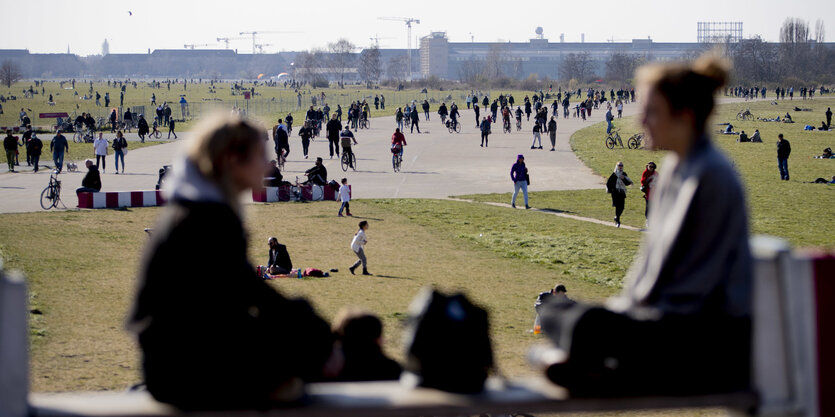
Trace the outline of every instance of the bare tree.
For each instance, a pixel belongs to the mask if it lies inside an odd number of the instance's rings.
[[[353,52],[356,48],[356,46],[345,38],[340,38],[337,42],[328,44],[328,48],[329,56],[328,63],[332,73],[339,75],[340,87],[344,87],[344,75],[353,64],[354,62],[354,57]]]
[[[808,23],[798,18],[787,18],[781,27],[780,32],[780,61],[784,76],[792,76],[801,78],[805,78],[810,72],[811,43],[809,27]]]
[[[573,79],[583,82],[587,81],[593,74],[593,67],[594,63],[588,52],[584,52],[580,53],[569,53],[564,59],[560,68],[560,73],[563,80],[566,81]]]
[[[633,78],[636,70],[644,62],[643,58],[635,55],[618,52],[614,52],[606,63],[606,79],[624,82]]]
[[[380,57],[380,50],[376,45],[362,50],[359,60],[358,71],[361,78],[367,83],[375,82],[379,81],[382,74],[382,65]]]
[[[504,65],[508,60],[509,56],[506,45],[502,43],[494,43],[489,45],[488,49],[488,53],[486,57],[484,71],[484,75],[489,78],[496,78],[504,76]]]
[[[764,82],[768,82],[779,81],[779,71],[777,64],[779,57],[778,51],[775,45],[766,43],[758,35],[749,39],[744,39],[733,46],[730,55],[733,61],[735,77],[737,81],[744,83],[753,84]]]
[[[325,61],[324,52],[319,49],[313,49],[309,51],[303,51],[296,55],[295,61],[296,71],[298,72],[297,77],[312,84],[321,84],[322,80],[327,81],[325,77],[322,74],[323,64]]]
[[[388,78],[392,80],[405,80],[408,66],[408,57],[405,55],[400,55],[391,58],[388,62],[387,67],[386,73]]]
[[[480,73],[479,65],[474,58],[470,58],[469,60],[463,61],[459,67],[459,79],[463,82],[472,85],[476,84],[478,80]]]
[[[0,82],[8,88],[10,88],[12,84],[16,82],[22,78],[22,74],[20,68],[18,64],[10,60],[5,60],[0,67]]]

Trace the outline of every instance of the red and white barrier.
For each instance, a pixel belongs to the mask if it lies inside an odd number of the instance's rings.
[[[253,189],[252,196],[254,202],[275,202],[292,201],[296,199],[289,185],[279,187],[266,187],[259,189]],[[337,201],[337,193],[331,186],[321,186],[309,184],[300,187],[303,199],[307,201]],[[349,184],[349,189],[352,187]]]
[[[118,208],[125,207],[152,207],[164,205],[165,201],[161,191],[126,191],[124,192],[84,192],[78,193],[78,207],[90,209]]]

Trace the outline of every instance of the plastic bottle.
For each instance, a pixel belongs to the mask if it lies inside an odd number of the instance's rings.
[[[299,269],[297,269],[298,273],[298,279],[301,279],[302,277],[302,271],[299,267]]]

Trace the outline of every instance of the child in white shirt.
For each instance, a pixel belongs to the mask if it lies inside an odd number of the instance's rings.
[[[347,183],[347,178],[343,178],[341,181],[342,185],[340,187],[338,191],[338,197],[341,202],[341,206],[338,213],[338,217],[343,217],[343,208],[346,212],[347,216],[352,216],[349,205],[350,199],[350,189]]]
[[[349,269],[352,274],[355,274],[355,270],[361,263],[363,267],[363,275],[371,275],[367,269],[367,260],[364,251],[364,246],[367,242],[366,234],[365,232],[369,226],[367,221],[364,220],[359,223],[359,229],[352,240],[351,247],[352,249],[359,258],[357,262],[352,265]]]

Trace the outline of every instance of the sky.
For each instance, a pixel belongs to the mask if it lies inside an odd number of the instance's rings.
[[[108,40],[111,53],[139,53],[157,49],[181,49],[186,44],[214,44],[197,48],[225,48],[217,37],[237,37],[245,31],[282,31],[291,33],[259,34],[256,41],[272,45],[263,47],[265,52],[295,51],[321,47],[344,36],[359,47],[368,47],[378,37],[381,48],[405,48],[407,43],[406,26],[403,22],[377,19],[381,17],[419,18],[420,24],[413,24],[412,41],[433,31],[445,31],[452,42],[526,41],[535,36],[535,27],[542,26],[545,37],[556,43],[563,32],[566,42],[579,42],[583,32],[586,42],[626,41],[650,37],[657,42],[695,42],[697,21],[743,21],[744,36],[760,35],[767,41],[778,41],[780,26],[788,16],[807,20],[813,28],[817,19],[829,17],[830,21],[824,21],[829,41],[835,38],[835,0],[756,0],[752,1],[702,0],[695,1],[657,0],[638,1],[616,0],[575,1],[555,0],[508,1],[430,0],[403,1],[399,0],[310,1],[262,0],[209,1],[179,0],[84,0],[64,1],[0,0],[4,23],[0,27],[0,49],[28,49],[31,53],[70,52],[82,55],[101,54],[104,39]],[[245,54],[252,51],[252,36],[247,34],[245,39],[230,42],[229,47]]]

